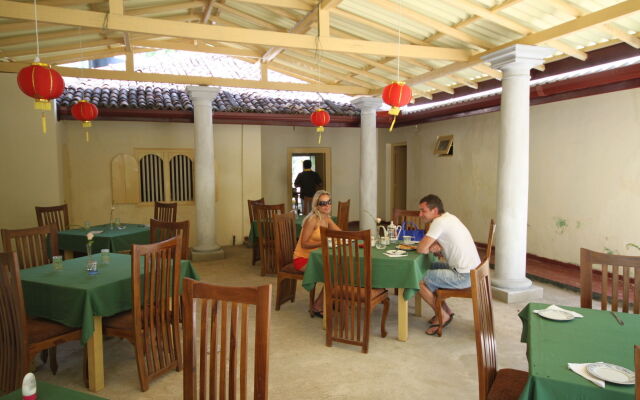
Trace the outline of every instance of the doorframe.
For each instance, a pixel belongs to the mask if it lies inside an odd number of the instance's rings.
[[[291,183],[292,179],[291,162],[292,156],[299,153],[304,154],[317,154],[319,153],[324,155],[325,159],[325,182],[323,182],[324,189],[330,193],[331,193],[331,148],[327,147],[291,147],[287,148],[286,169],[287,173],[286,194],[286,198],[289,205],[288,209],[293,209],[293,205],[291,193]]]

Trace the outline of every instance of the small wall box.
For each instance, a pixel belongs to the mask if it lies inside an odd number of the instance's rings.
[[[434,154],[441,156],[452,155],[453,139],[453,135],[448,135],[446,136],[438,136],[436,144],[434,150]]]

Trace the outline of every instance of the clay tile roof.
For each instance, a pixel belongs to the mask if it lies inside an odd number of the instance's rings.
[[[193,111],[192,104],[182,85],[119,81],[108,81],[68,78],[64,94],[56,100],[59,106],[69,107],[81,100],[89,101],[101,108],[124,109],[149,109],[175,111]],[[341,95],[320,95],[316,93],[289,92],[223,87],[212,104],[212,111],[227,112],[294,114],[310,114],[317,108],[323,108],[332,115],[355,116],[359,115],[359,110],[349,103],[349,97]],[[260,79],[259,65],[220,55],[185,52],[155,52],[152,57],[136,57],[135,63],[137,71],[151,73],[165,73],[179,75],[207,76],[238,79]],[[269,76],[271,80],[302,83],[297,79],[271,71]],[[118,69],[116,65],[104,69]]]

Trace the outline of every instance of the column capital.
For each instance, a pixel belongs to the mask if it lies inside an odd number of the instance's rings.
[[[198,86],[187,86],[186,91],[190,98],[193,102],[200,101],[207,101],[210,103],[214,100],[220,91],[220,87]]]
[[[543,63],[545,58],[551,56],[556,50],[552,48],[527,45],[517,44],[481,57],[484,61],[490,62],[492,68],[503,70],[507,70],[515,68],[525,68],[528,70]]]
[[[382,104],[382,99],[379,97],[362,96],[355,99],[350,102],[362,111],[374,111],[378,109]]]

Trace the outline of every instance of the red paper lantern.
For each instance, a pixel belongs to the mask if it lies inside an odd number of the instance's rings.
[[[61,75],[47,64],[34,62],[31,65],[20,70],[17,76],[17,82],[21,91],[27,95],[35,99],[34,109],[42,110],[42,125],[43,133],[46,133],[46,120],[44,111],[51,110],[51,105],[49,100],[57,98],[63,93],[64,87],[64,81]]]
[[[384,102],[392,107],[387,114],[393,115],[394,117],[389,130],[392,130],[396,120],[397,115],[400,113],[400,107],[407,105],[411,101],[412,95],[412,91],[410,87],[403,82],[394,82],[384,87],[382,94],[382,98]]]
[[[98,108],[93,104],[84,100],[82,100],[72,106],[71,109],[72,116],[77,120],[83,121],[82,126],[85,128],[88,128],[92,126],[91,121],[98,117]],[[89,134],[88,129],[86,129],[85,132],[86,141],[89,142]]]
[[[313,124],[317,127],[316,131],[319,133],[318,142],[320,144],[322,136],[322,132],[324,131],[324,126],[330,122],[330,117],[329,113],[324,110],[319,108],[314,112],[311,115],[310,119]]]

